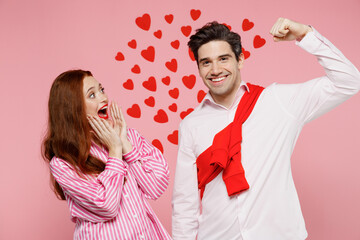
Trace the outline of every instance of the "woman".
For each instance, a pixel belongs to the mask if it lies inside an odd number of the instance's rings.
[[[161,224],[145,198],[156,199],[165,191],[169,180],[169,172],[168,167],[160,151],[152,145],[135,130],[127,127],[123,116],[117,105],[113,103],[108,107],[109,100],[102,86],[92,75],[90,71],[72,70],[60,74],[55,80],[51,88],[48,106],[49,116],[48,131],[43,143],[43,156],[49,162],[54,186],[54,190],[58,197],[68,202],[72,219],[76,223],[74,239],[170,239],[169,235]]]

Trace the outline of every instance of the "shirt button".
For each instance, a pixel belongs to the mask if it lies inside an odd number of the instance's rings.
[[[142,239],[144,239],[144,235],[142,234],[141,234],[138,236]]]
[[[133,217],[136,218],[137,218],[137,214],[133,214]]]

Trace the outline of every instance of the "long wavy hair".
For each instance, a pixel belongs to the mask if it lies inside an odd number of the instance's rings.
[[[90,126],[86,117],[85,101],[83,94],[83,79],[88,76],[92,76],[91,71],[75,70],[70,70],[59,75],[54,81],[51,88],[48,105],[48,128],[42,146],[42,155],[45,161],[49,163],[54,156],[62,159],[69,163],[82,178],[85,174],[96,174],[100,173],[104,170],[105,166],[104,162],[90,155],[91,137]],[[50,173],[54,192],[59,199],[65,200],[65,196],[62,189]]]

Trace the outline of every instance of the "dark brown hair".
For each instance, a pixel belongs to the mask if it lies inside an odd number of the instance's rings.
[[[198,50],[202,45],[207,43],[211,41],[226,41],[230,46],[235,55],[237,61],[239,61],[239,57],[242,52],[241,39],[240,35],[234,32],[230,31],[226,25],[214,21],[209,23],[208,23],[201,28],[196,30],[196,33],[190,37],[190,41],[188,43],[189,48],[191,49],[198,64],[199,64],[198,59]]]
[[[105,167],[105,163],[100,160],[89,155],[91,143],[91,139],[90,126],[86,117],[85,103],[83,95],[83,79],[87,76],[92,76],[91,72],[80,70],[70,70],[59,75],[54,81],[51,88],[48,105],[48,125],[47,132],[42,145],[42,155],[45,161],[49,163],[53,157],[61,158],[70,164],[81,177],[84,174],[96,174],[102,172]],[[51,175],[51,179],[55,193],[59,199],[65,200],[65,196],[60,186]]]

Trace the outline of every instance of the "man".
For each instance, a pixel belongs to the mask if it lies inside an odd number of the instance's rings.
[[[196,58],[200,75],[209,91],[198,107],[181,122],[179,132],[179,148],[173,195],[173,209],[172,230],[174,239],[188,239],[209,240],[213,239],[230,240],[234,239],[255,240],[304,240],[307,236],[305,225],[291,172],[290,159],[295,143],[304,124],[325,113],[358,92],[360,88],[360,75],[358,70],[326,39],[310,26],[302,24],[287,19],[279,18],[270,31],[276,41],[289,41],[296,40],[296,44],[316,57],[326,72],[325,76],[300,84],[273,84],[265,89],[246,83],[241,79],[240,70],[243,66],[244,57],[241,51],[240,37],[223,25],[214,22],[206,25],[191,36],[188,44]]]

